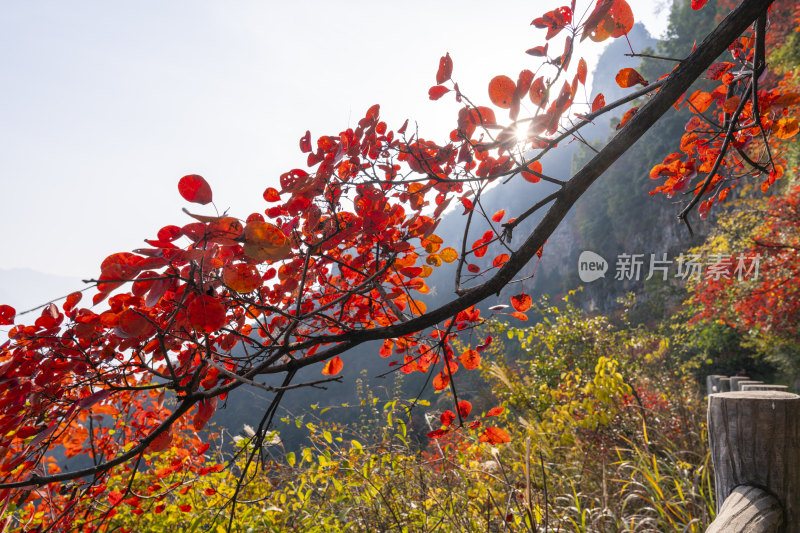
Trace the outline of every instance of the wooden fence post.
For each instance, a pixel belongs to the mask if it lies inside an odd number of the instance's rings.
[[[706,533],[769,532],[800,533],[800,395],[775,391],[746,391],[713,394],[709,396],[708,424],[710,449],[715,471],[717,517]]]
[[[741,386],[742,391],[749,391],[770,390],[788,392],[788,386],[784,385],[760,384],[749,384]]]
[[[739,391],[738,383],[742,381],[749,381],[752,379],[747,376],[730,376],[730,392]]]

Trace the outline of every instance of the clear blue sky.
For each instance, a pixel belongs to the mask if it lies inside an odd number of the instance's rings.
[[[100,261],[110,253],[139,247],[163,225],[189,221],[179,210],[186,205],[177,192],[177,179],[188,173],[202,174],[212,185],[217,206],[241,217],[267,207],[261,196],[265,187],[275,184],[280,173],[304,163],[296,143],[307,128],[316,136],[338,132],[356,123],[370,105],[378,102],[390,127],[398,128],[407,117],[418,121],[422,135],[437,140],[453,127],[457,104],[428,101],[427,88],[433,84],[439,57],[449,51],[455,62],[454,76],[466,93],[485,103],[488,79],[500,73],[512,76],[533,63],[523,50],[543,42],[544,31],[529,26],[530,21],[563,1],[447,2],[418,1],[390,2],[142,1],[135,2],[75,1],[3,2],[0,6],[0,125],[0,226],[3,230],[0,269],[29,268],[52,274],[88,277],[97,275]],[[668,10],[659,11],[659,2],[629,0],[636,16],[656,36],[664,30]],[[584,54],[591,65],[599,51],[596,47]]]

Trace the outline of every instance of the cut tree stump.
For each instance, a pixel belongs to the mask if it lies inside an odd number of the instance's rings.
[[[710,449],[715,471],[717,518],[707,531],[750,532],[784,531],[788,533],[800,533],[800,395],[776,391],[745,391],[713,394],[709,396],[708,424]],[[775,512],[776,501],[783,512]],[[779,517],[783,519],[784,529],[780,529]]]

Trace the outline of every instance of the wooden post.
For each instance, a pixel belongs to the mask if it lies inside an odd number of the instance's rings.
[[[760,384],[746,384],[740,386],[743,392],[751,391],[768,390],[788,392],[788,386],[784,385]]]
[[[764,382],[763,381],[753,380],[747,380],[743,381],[738,381],[736,385],[737,385],[737,390],[740,391],[744,391],[743,387],[747,385],[755,385],[764,384]]]
[[[730,391],[733,392],[738,391],[738,383],[742,381],[749,381],[751,378],[747,376],[734,376],[730,377]]]
[[[714,393],[719,392],[718,387],[719,378],[726,377],[721,375],[707,375],[707,394],[711,394]]]
[[[730,387],[730,378],[726,377],[720,377],[717,382],[717,392],[722,393],[726,392],[730,392],[731,388]]]
[[[787,533],[800,533],[800,396],[779,391],[747,391],[713,394],[709,396],[708,424],[710,449],[714,466],[718,516],[706,532],[752,532],[783,531]],[[776,512],[776,505],[780,506],[783,512]],[[780,529],[781,518],[785,529]]]

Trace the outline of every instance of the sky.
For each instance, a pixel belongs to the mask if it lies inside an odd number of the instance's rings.
[[[0,2],[0,224],[2,239],[0,270],[26,268],[49,274],[80,278],[98,276],[101,260],[112,253],[140,247],[164,225],[189,223],[182,206],[211,215],[213,208],[188,205],[176,191],[180,176],[196,173],[210,181],[217,207],[241,218],[268,207],[261,196],[266,187],[276,185],[281,172],[306,165],[297,141],[309,129],[315,138],[354,126],[372,104],[381,103],[381,117],[395,130],[409,117],[425,138],[442,139],[452,128],[459,106],[450,98],[430,102],[426,91],[434,83],[439,57],[448,51],[455,62],[453,76],[464,92],[479,103],[488,104],[487,81],[503,73],[515,79],[518,72],[535,64],[523,51],[544,41],[544,31],[529,26],[531,20],[565,1],[441,2],[316,1],[292,2],[257,1],[213,2],[208,0],[115,2],[77,1]],[[666,30],[666,1],[629,0],[635,16],[656,37]],[[602,48],[588,41],[583,55],[591,66]],[[560,47],[564,37],[557,36],[552,46]]]

